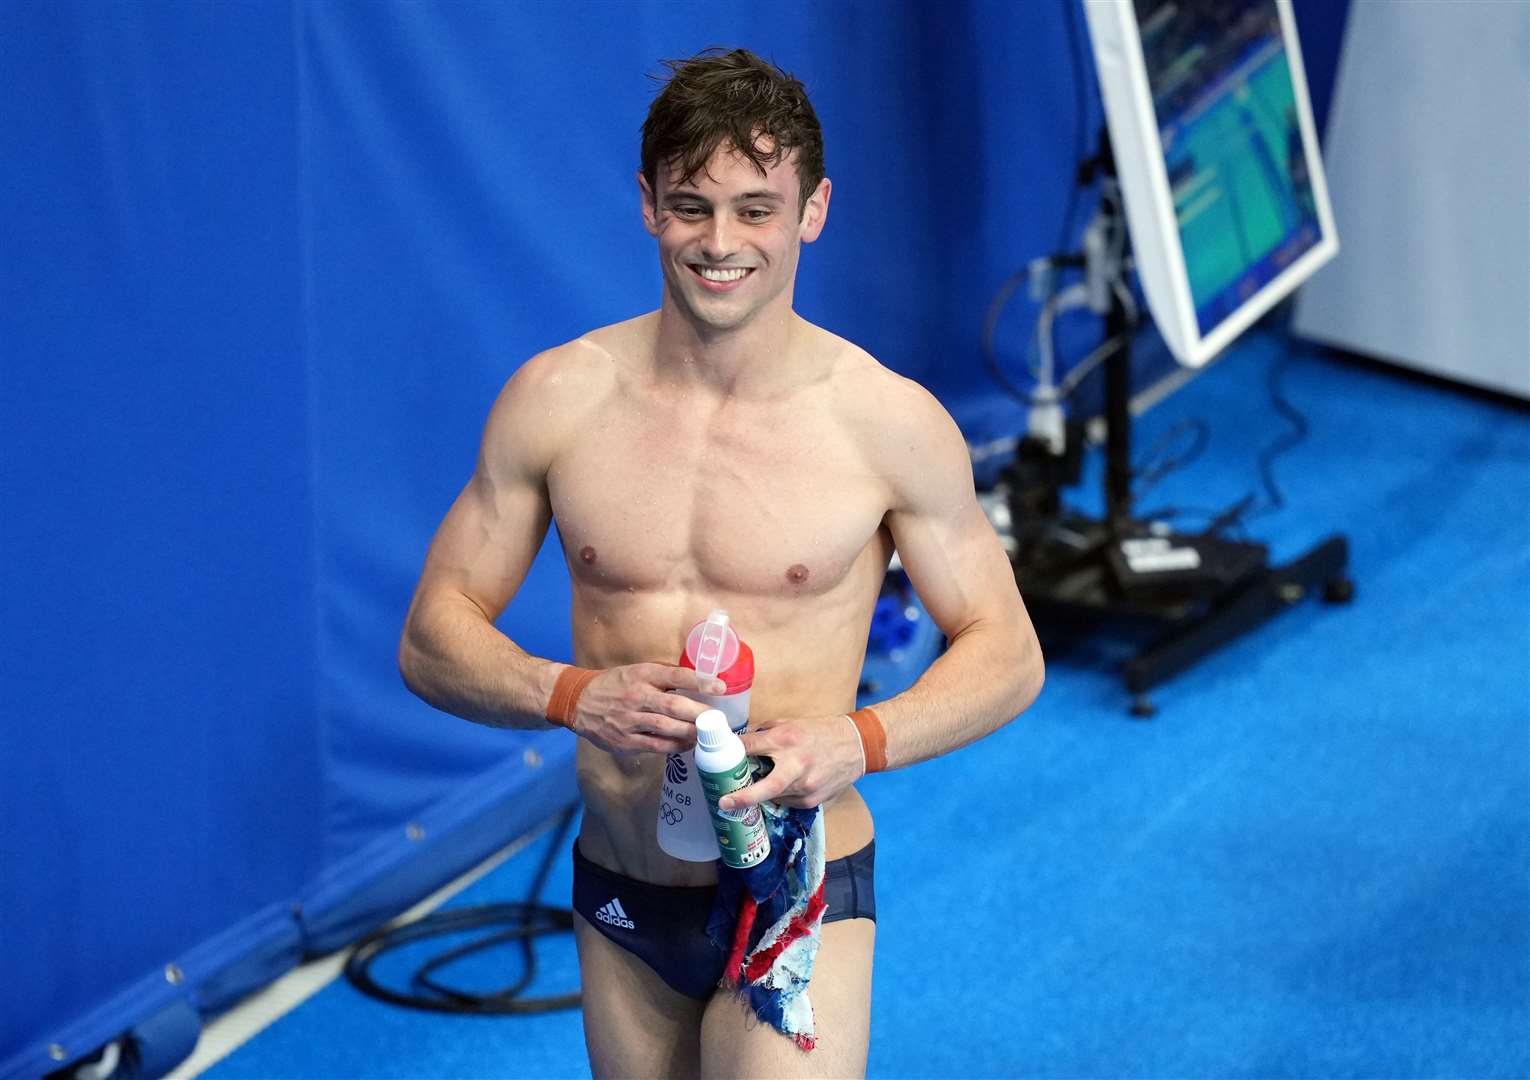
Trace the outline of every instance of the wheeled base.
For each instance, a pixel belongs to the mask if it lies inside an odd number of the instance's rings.
[[[1332,536],[1290,563],[1258,572],[1199,614],[1176,622],[1160,638],[1125,663],[1123,675],[1127,691],[1134,695],[1133,715],[1152,715],[1153,709],[1144,692],[1170,679],[1224,644],[1252,630],[1280,612],[1319,592],[1327,602],[1348,602],[1353,596],[1353,583],[1344,573],[1348,557],[1347,542],[1343,536]]]
[[[1113,572],[1098,546],[1082,563],[1076,562],[1063,574],[1032,575],[1017,567],[1017,582],[1039,622],[1060,618],[1070,623],[1108,621],[1117,617],[1157,631],[1123,666],[1124,686],[1132,698],[1130,714],[1143,719],[1157,712],[1146,692],[1190,667],[1216,649],[1253,630],[1278,613],[1315,594],[1330,603],[1349,602],[1355,586],[1346,575],[1348,548],[1346,538],[1335,534],[1287,564],[1270,567],[1260,557],[1251,568],[1213,591],[1167,592],[1147,598],[1122,590],[1118,564]]]

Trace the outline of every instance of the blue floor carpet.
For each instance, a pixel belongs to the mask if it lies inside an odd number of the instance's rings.
[[[1220,509],[1257,487],[1257,453],[1285,430],[1265,388],[1272,364],[1312,432],[1275,465],[1287,505],[1250,523],[1249,532],[1286,560],[1333,531],[1348,535],[1357,596],[1347,607],[1304,602],[1162,688],[1157,719],[1133,721],[1105,651],[1052,658],[1044,696],[1021,720],[971,748],[904,772],[871,776],[861,786],[877,817],[879,926],[870,1075],[882,1077],[1530,1077],[1530,411],[1325,357],[1261,335],[1207,371],[1139,422],[1139,447],[1197,416],[1210,426],[1206,453],[1159,483],[1146,504]],[[424,1016],[374,1003],[339,981],[210,1071],[211,1078],[588,1076],[578,1013],[502,1019]],[[520,898],[542,848],[536,844],[454,901],[459,905]],[[577,975],[570,938],[541,949],[544,989],[572,987]],[[563,852],[544,897],[566,903],[570,877]]]

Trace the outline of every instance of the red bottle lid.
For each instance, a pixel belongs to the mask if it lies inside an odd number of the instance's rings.
[[[696,671],[698,657],[705,656],[708,661],[706,666],[723,665],[716,675],[726,684],[726,694],[736,694],[751,688],[754,676],[754,661],[752,651],[729,625],[725,612],[714,611],[709,619],[697,623],[690,632],[678,662],[680,666]]]

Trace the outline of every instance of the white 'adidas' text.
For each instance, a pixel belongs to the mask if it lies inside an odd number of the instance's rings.
[[[616,926],[631,930],[635,928],[635,924],[626,913],[618,898],[614,898],[596,911],[596,918],[610,925]]]

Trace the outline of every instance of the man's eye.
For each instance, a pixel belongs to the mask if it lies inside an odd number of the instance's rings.
[[[686,204],[671,206],[671,213],[679,217],[686,218],[694,218],[700,216],[703,212],[701,207],[694,205]]]
[[[771,215],[771,210],[760,208],[751,208],[744,211],[743,217],[749,221],[762,221],[768,219]]]

